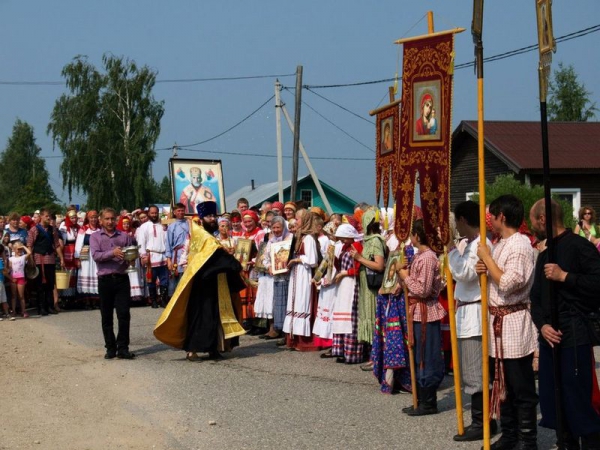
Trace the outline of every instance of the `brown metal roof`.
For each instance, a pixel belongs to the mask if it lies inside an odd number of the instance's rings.
[[[548,122],[548,137],[550,156],[550,167],[554,170],[600,169],[600,122]],[[485,146],[510,166],[517,170],[535,170],[542,169],[542,150],[541,127],[540,122],[494,121],[485,121],[484,125],[485,141]],[[477,121],[462,121],[454,132],[455,137],[461,132],[467,132],[477,139]]]

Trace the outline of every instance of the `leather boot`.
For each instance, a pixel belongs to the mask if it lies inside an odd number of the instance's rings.
[[[582,447],[581,445],[582,450],[600,450],[600,433],[591,433],[593,434],[589,434],[582,437]]]
[[[421,387],[417,386],[416,388],[417,392],[417,406],[421,405],[420,404],[421,395]],[[413,411],[414,409],[413,405],[411,404],[410,406],[402,408],[402,412],[404,413],[408,413]]]
[[[466,427],[462,435],[455,435],[453,438],[454,441],[462,442],[463,441],[468,441],[483,440],[483,392],[478,392],[471,395],[471,415],[472,421],[470,425]]]
[[[531,408],[522,408],[518,409],[518,419],[519,429],[518,433],[519,439],[519,444],[516,448],[519,450],[537,450],[537,416],[536,407]]]
[[[566,450],[580,450],[581,448],[579,443],[579,439],[572,435],[572,434],[569,430],[565,430],[564,434],[563,435],[563,442],[564,446],[560,448]],[[558,446],[558,441],[557,443],[557,448]]]
[[[151,307],[156,309],[157,307],[158,309],[157,294],[155,291],[152,295],[152,302]]]
[[[168,302],[169,302],[168,297],[167,289],[165,288],[163,289],[161,289],[160,300],[160,306],[163,308],[167,306]]]
[[[421,396],[420,403],[417,408],[411,411],[407,412],[407,415],[412,416],[418,416],[429,415],[438,413],[437,405],[437,401],[436,388],[428,387],[422,387],[421,390]]]
[[[500,407],[501,411],[501,426],[502,434],[499,440],[494,443],[490,446],[490,450],[514,450],[518,444],[518,435],[517,428],[518,430],[516,413],[509,401],[503,401]],[[495,421],[491,420],[494,424]],[[483,450],[482,446],[481,450]]]

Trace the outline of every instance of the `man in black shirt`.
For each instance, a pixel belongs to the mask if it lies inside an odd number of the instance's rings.
[[[564,228],[563,213],[559,204],[552,200],[552,221],[554,233],[554,263],[548,264],[547,249],[539,255],[534,274],[534,282],[531,292],[531,311],[534,322],[540,332],[539,383],[540,408],[542,415],[540,426],[557,429],[554,396],[553,357],[552,348],[557,344],[560,349],[562,406],[565,434],[563,438],[567,449],[579,449],[579,437],[585,449],[600,449],[600,418],[592,404],[592,390],[595,374],[593,351],[584,314],[598,308],[600,301],[600,254],[592,243]],[[531,227],[540,239],[546,238],[545,231],[546,221],[545,204],[543,199],[535,203],[530,212]],[[554,294],[559,316],[558,330],[551,327],[551,308],[549,294],[549,283],[554,281]]]

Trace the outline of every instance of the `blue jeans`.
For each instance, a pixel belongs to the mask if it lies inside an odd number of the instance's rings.
[[[160,279],[158,284],[161,288],[161,291],[166,291],[168,287],[169,278],[168,269],[166,265],[164,266],[152,267],[152,281],[149,285],[149,289],[150,297],[153,298],[157,292],[156,279]]]

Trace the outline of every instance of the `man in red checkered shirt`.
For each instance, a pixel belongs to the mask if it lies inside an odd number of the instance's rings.
[[[490,447],[494,450],[527,449],[537,449],[537,427],[536,408],[538,401],[532,364],[534,352],[537,348],[537,331],[531,317],[529,293],[533,283],[533,272],[535,264],[535,253],[528,238],[517,231],[524,219],[524,208],[522,202],[513,195],[503,195],[491,203],[489,209],[492,216],[492,224],[495,231],[500,234],[501,238],[492,251],[483,243],[479,243],[478,254],[480,260],[475,267],[478,273],[487,272],[488,276],[490,323],[490,355],[493,359],[494,377],[492,390],[491,409],[492,415],[496,417],[500,414],[502,437]]]

